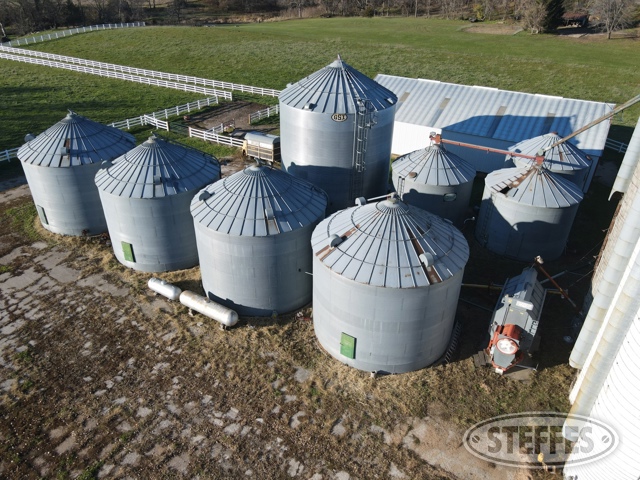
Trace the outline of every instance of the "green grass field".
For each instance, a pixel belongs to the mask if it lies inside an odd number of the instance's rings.
[[[606,40],[599,36],[585,38],[519,33],[515,35],[494,35],[465,32],[470,23],[418,18],[334,18],[214,27],[153,27],[95,32],[39,44],[33,47],[39,50],[107,62],[266,87],[281,89],[331,62],[339,54],[349,63],[371,77],[381,73],[598,101],[621,103],[640,92],[640,50],[637,39]],[[0,149],[18,146],[27,132],[38,133],[57,121],[71,108],[95,120],[106,122],[122,119],[195,99],[200,96],[180,92],[4,60],[0,60],[1,75],[0,80]],[[639,105],[614,119],[614,125],[633,128],[640,113]],[[630,136],[631,128],[616,129],[616,136]]]

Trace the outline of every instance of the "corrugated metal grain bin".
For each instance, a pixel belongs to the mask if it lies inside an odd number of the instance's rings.
[[[513,168],[498,170],[487,175],[475,233],[477,240],[492,252],[521,261],[532,261],[539,255],[546,260],[557,259],[564,251],[573,222],[583,195],[579,188],[573,183],[541,166],[534,166],[527,168]]]
[[[139,271],[158,272],[191,268],[199,262],[193,223],[190,213],[190,203],[195,194],[206,185],[220,179],[220,168],[217,159],[200,151],[168,142],[159,138],[152,137],[115,161],[112,166],[98,173],[95,180],[104,209],[115,256],[124,265]]]
[[[70,111],[65,118],[22,146],[18,152],[18,157],[21,161],[43,227],[54,233],[79,236],[100,234],[108,230],[98,191],[94,182],[95,175],[102,167],[103,162],[109,162],[135,147],[135,138],[130,134],[88,119]]]
[[[313,317],[315,333],[322,347],[331,355],[343,363],[365,371],[401,373],[419,369],[431,364],[443,355],[450,341],[464,269],[469,256],[469,247],[463,235],[450,223],[419,208],[406,205],[394,197],[379,202],[356,206],[336,213],[319,224],[312,235],[313,261]]]
[[[587,181],[592,163],[590,158],[576,146],[568,142],[565,142],[545,152],[543,166],[549,170],[566,178],[583,190]],[[558,142],[561,138],[556,132],[543,135],[525,140],[516,144],[509,148],[509,151],[532,156],[536,156],[541,150]],[[505,161],[505,167],[528,167],[533,165],[534,161],[516,156],[507,155]]]
[[[296,178],[283,171],[256,165],[247,168],[205,188],[191,202],[191,212],[195,226],[203,287],[209,298],[237,311],[241,315],[264,316],[291,311],[310,303],[312,289],[310,240],[313,229],[324,217],[327,204],[326,194],[310,183]]]
[[[467,212],[476,171],[472,165],[456,155],[451,153],[440,143],[432,142],[430,146],[402,156],[392,163],[392,180],[396,190],[404,202],[413,205],[450,220],[459,225],[463,222]]]
[[[391,145],[397,96],[339,59],[287,88],[280,93],[280,126],[282,165],[283,169],[295,176],[309,181],[326,192],[329,198],[328,214],[352,205],[355,199],[362,196],[368,198],[387,194]]]

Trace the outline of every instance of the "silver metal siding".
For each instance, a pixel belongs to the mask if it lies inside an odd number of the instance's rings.
[[[626,151],[623,160],[616,177],[610,196],[615,192],[625,193],[627,189],[635,168],[640,160],[640,118],[639,116],[637,123]]]
[[[98,191],[94,182],[95,175],[102,168],[100,163],[92,163],[66,168],[54,168],[23,163],[23,168],[35,204],[45,210],[48,224],[42,226],[53,233],[80,236],[83,232],[93,235],[102,233],[107,231],[107,226]]]
[[[329,198],[328,214],[352,206],[355,199],[350,197],[350,189],[353,169],[354,115],[348,115],[348,119],[343,122],[332,121],[330,113],[317,113],[295,108],[282,104],[280,110],[280,121],[282,168],[296,177],[309,181],[326,192]],[[365,168],[363,179],[363,197],[372,198],[387,193],[388,179],[394,121],[394,107],[377,112],[377,124],[369,130],[365,161]]]
[[[558,258],[564,250],[582,195],[575,185],[560,177],[543,169],[539,175],[534,169],[529,170],[513,168],[494,172],[487,176],[475,232],[476,238],[480,243],[492,252],[522,261],[531,261],[539,255],[546,260],[552,260]],[[524,175],[528,175],[517,188],[511,188],[506,195],[502,190]]]
[[[408,289],[378,287],[352,281],[332,271],[314,255],[313,270],[314,329],[320,344],[328,353],[341,362],[361,370],[403,373],[426,367],[436,361],[447,348],[454,322],[463,270],[458,271],[455,275],[444,282],[427,287]],[[350,359],[340,354],[340,342],[342,332],[356,338],[355,359]]]
[[[237,311],[242,316],[270,316],[273,312],[286,313],[302,307],[311,301],[312,288],[310,236],[318,220],[300,229],[266,237],[234,236],[214,231],[199,222],[195,223],[197,243],[201,268],[202,283],[205,291],[209,298]]]
[[[397,103],[397,97],[390,91],[339,59],[288,87],[279,95],[282,169],[293,175],[309,181],[326,192],[329,198],[328,214],[353,205],[355,199],[351,193],[356,125],[356,115],[358,99],[366,99],[371,101],[377,123],[369,130],[364,159],[365,167],[362,177],[363,191],[355,195],[369,198],[387,194],[388,179],[395,111]],[[343,121],[332,120],[332,114],[346,115]]]
[[[582,465],[575,465],[571,463],[584,459],[585,453],[577,451],[572,453],[564,470],[564,475],[567,479],[573,477],[579,480],[636,480],[640,474],[640,438],[637,433],[640,426],[640,405],[638,401],[640,394],[640,364],[638,360],[638,351],[640,351],[640,321],[637,313],[631,310],[626,313],[635,317],[625,335],[617,337],[619,348],[606,378],[597,395],[595,402],[588,415],[605,423],[618,434],[620,442],[616,450],[597,461]]]
[[[471,193],[476,172],[472,166],[461,158],[449,152],[440,145],[432,145],[426,148],[416,151],[400,157],[392,163],[392,181],[395,188],[405,202],[450,220],[459,225],[463,221],[468,209]],[[445,202],[443,198],[445,194],[456,194],[456,200]],[[408,177],[413,173],[414,177]]]
[[[284,313],[300,308],[311,301],[311,255],[310,238],[315,225],[323,219],[327,203],[326,195],[310,183],[294,177],[282,171],[263,166],[251,166],[205,188],[191,202],[191,212],[195,228],[203,287],[210,298],[237,311],[240,315],[269,316],[273,311]]]
[[[101,190],[100,195],[104,209],[114,253],[119,262],[128,267],[142,272],[163,272],[190,268],[198,264],[198,254],[192,217],[189,212],[190,204],[195,192],[191,191],[165,197],[149,198],[130,198],[111,194]],[[132,244],[135,262],[126,261],[122,247],[122,241]]]
[[[453,326],[462,276],[469,254],[468,243],[455,227],[436,216],[416,207],[408,206],[394,198],[341,211],[324,220],[317,226],[312,235],[313,263],[314,328],[320,344],[336,359],[361,370],[400,373],[422,368],[434,362],[446,349]],[[350,359],[340,354],[340,341],[342,332],[356,338],[355,359]],[[425,257],[429,258],[426,266],[421,259]]]

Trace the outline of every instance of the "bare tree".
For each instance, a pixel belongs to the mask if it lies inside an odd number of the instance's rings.
[[[589,21],[600,28],[607,33],[607,38],[610,39],[613,32],[620,29],[624,28],[632,23],[635,6],[635,0],[592,0],[591,9],[592,14]]]
[[[524,28],[535,34],[544,32],[544,24],[547,13],[546,4],[541,0],[522,0],[519,4],[517,13],[520,17]]]

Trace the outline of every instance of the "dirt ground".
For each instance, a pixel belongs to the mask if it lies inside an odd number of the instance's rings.
[[[523,30],[520,26],[511,24],[498,24],[492,23],[490,24],[473,24],[464,28],[465,32],[473,33],[477,33],[499,35],[513,35],[522,31]]]
[[[278,128],[278,123],[277,118],[272,124],[265,120],[258,125],[251,125],[249,121],[249,115],[258,111],[266,109],[269,105],[246,101],[233,101],[235,102],[224,103],[220,105],[201,113],[192,114],[187,122],[191,126],[206,130],[222,125],[230,127],[238,131],[249,131],[253,130],[262,131],[266,133],[272,132]]]
[[[517,382],[474,367],[472,358],[491,313],[462,302],[457,313],[466,321],[459,351],[453,362],[406,374],[374,379],[327,356],[315,342],[310,308],[275,318],[243,318],[237,327],[223,332],[216,323],[200,315],[190,316],[184,306],[152,294],[145,284],[152,275],[135,272],[117,263],[110,246],[101,239],[64,237],[47,232],[40,226],[27,186],[11,185],[0,193],[0,422],[0,478],[177,478],[424,479],[498,479],[553,478],[552,474],[502,468],[469,455],[461,441],[467,425],[499,413],[563,408],[573,372],[566,364],[567,347],[559,340],[566,329],[570,309],[556,296],[546,305],[554,321],[547,321],[543,348],[561,353],[546,356],[528,382]],[[202,295],[198,267],[156,276]],[[468,270],[475,277],[500,279],[500,259],[474,251],[483,264]],[[464,292],[465,299],[486,308],[495,303],[495,292]],[[228,173],[243,167],[239,159],[224,167]]]

